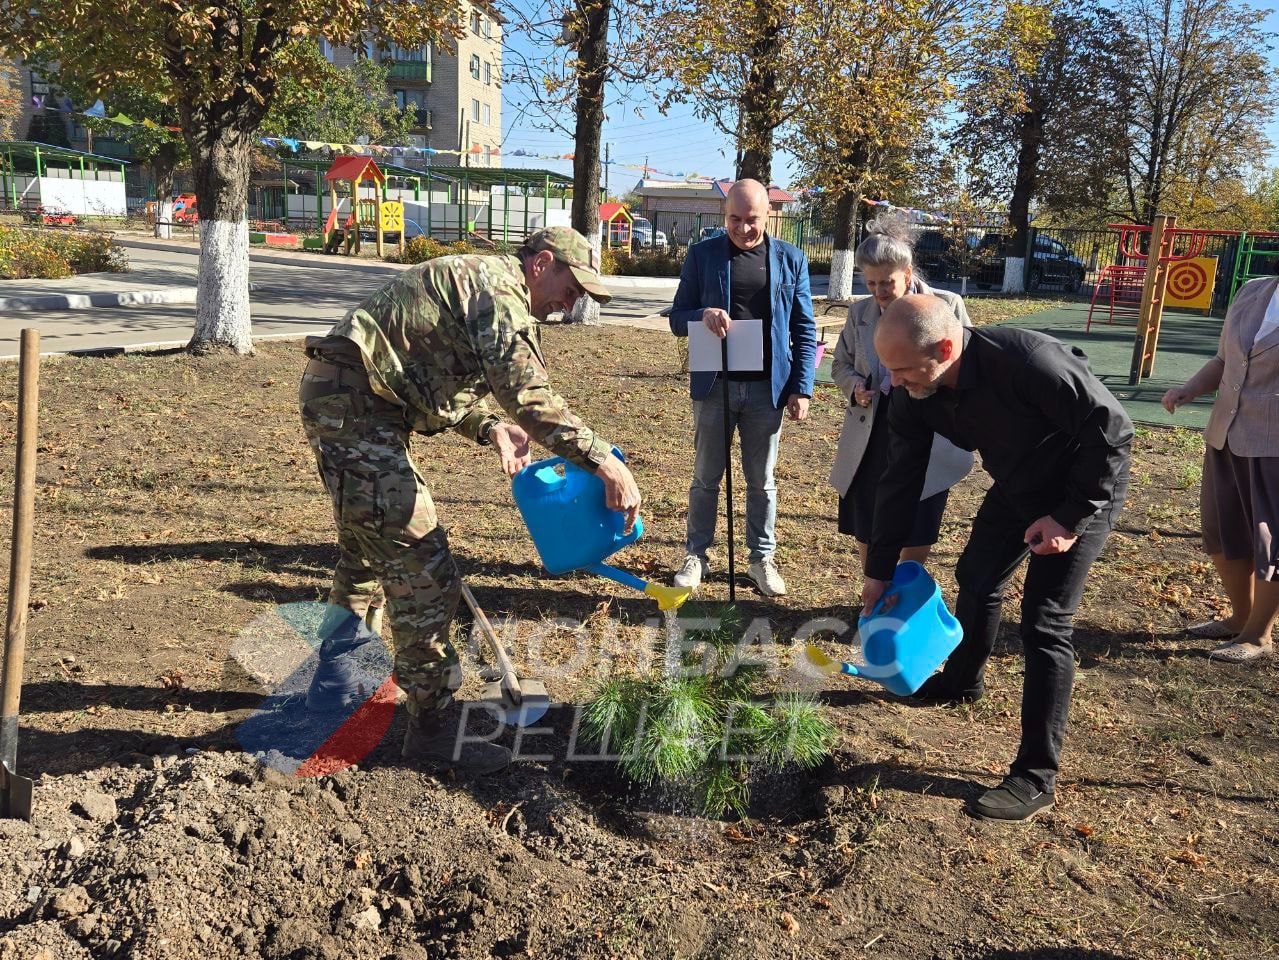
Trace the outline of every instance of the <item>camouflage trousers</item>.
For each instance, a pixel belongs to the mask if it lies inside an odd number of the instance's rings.
[[[312,360],[299,389],[300,415],[322,478],[332,500],[340,554],[329,602],[364,618],[370,608],[384,604],[393,639],[396,683],[406,692],[409,712],[414,715],[447,707],[461,680],[460,665],[448,633],[460,596],[460,576],[428,490],[410,456],[403,409],[374,395],[363,372]]]

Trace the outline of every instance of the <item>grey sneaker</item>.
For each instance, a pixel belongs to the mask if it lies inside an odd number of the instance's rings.
[[[779,572],[772,557],[767,557],[760,561],[751,564],[749,568],[749,574],[762,594],[768,597],[783,596],[787,593],[785,582]]]
[[[695,589],[699,587],[703,577],[709,572],[709,567],[705,560],[695,555],[686,555],[683,562],[674,575],[673,584],[677,587]]]

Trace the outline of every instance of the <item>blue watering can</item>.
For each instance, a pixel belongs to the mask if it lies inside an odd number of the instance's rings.
[[[603,562],[614,553],[642,537],[643,525],[638,516],[631,533],[624,533],[625,516],[606,507],[603,482],[593,474],[557,457],[532,463],[513,478],[512,489],[514,498],[544,566],[550,574],[560,574],[581,569],[606,577],[656,599],[661,610],[675,610],[688,599],[692,590],[651,583]],[[620,451],[614,448],[614,454],[624,460]]]
[[[845,674],[873,680],[898,696],[908,696],[916,692],[955,650],[963,636],[962,627],[946,607],[937,584],[918,562],[905,561],[898,564],[889,587],[869,615],[860,617],[858,625],[864,664],[843,663],[838,669]],[[808,659],[827,672],[834,672],[834,663],[811,643],[807,649]],[[887,611],[885,607],[891,597],[896,597],[896,603]]]

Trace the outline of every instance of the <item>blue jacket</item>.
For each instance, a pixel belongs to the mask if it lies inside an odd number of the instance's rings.
[[[766,241],[770,248],[769,276],[772,311],[771,337],[772,349],[771,385],[774,405],[780,408],[791,394],[812,397],[815,371],[816,335],[807,258],[803,252],[793,245],[769,236]],[[680,281],[669,317],[671,331],[678,336],[687,336],[689,323],[700,322],[703,309],[716,307],[728,310],[730,285],[729,266],[729,237],[725,234],[719,234],[691,246],[682,267]],[[717,375],[713,372],[692,372],[689,395],[696,401],[709,395]]]

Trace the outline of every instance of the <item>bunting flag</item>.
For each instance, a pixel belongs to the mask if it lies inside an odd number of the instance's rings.
[[[547,161],[573,162],[576,153],[546,154],[522,148],[505,150],[499,145],[474,144],[464,149],[452,149],[395,145],[337,143],[278,136],[264,136],[258,138],[262,145],[295,153],[301,152],[379,156],[429,157],[439,155],[457,156],[472,155],[519,158]],[[152,130],[163,130],[180,135],[183,129],[176,125],[162,125],[148,118],[136,120],[120,112],[108,116],[104,102],[99,98],[89,109],[80,111],[84,116],[105,120],[124,126],[140,125]],[[690,182],[708,182],[712,179],[698,173],[664,171],[646,164],[631,164],[609,159],[604,165],[638,172],[642,177],[657,176]],[[64,96],[57,100],[49,95],[33,95],[30,101],[36,111],[53,109],[68,113],[75,112],[70,97]],[[811,188],[799,193],[818,193],[822,188]],[[886,201],[867,201],[871,203],[886,203]],[[924,211],[912,211],[922,215]]]

